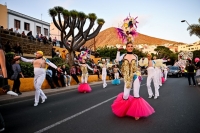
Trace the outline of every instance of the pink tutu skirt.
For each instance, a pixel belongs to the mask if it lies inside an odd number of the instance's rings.
[[[136,117],[146,117],[154,113],[155,112],[153,108],[149,105],[149,103],[144,100],[144,99],[140,97],[141,98],[133,98],[132,103],[129,108],[126,114],[127,116]]]
[[[120,117],[124,117],[126,114],[130,106],[133,99],[133,98],[132,96],[128,96],[130,97],[126,100],[123,99],[123,93],[120,93],[115,100],[111,106],[113,112],[116,116]]]
[[[91,92],[92,89],[91,88],[88,83],[81,83],[78,87],[78,92],[83,93]]]

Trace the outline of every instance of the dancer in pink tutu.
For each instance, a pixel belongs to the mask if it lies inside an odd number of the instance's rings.
[[[84,93],[91,92],[91,88],[87,82],[88,78],[88,69],[92,70],[93,72],[93,69],[87,64],[86,63],[85,59],[82,59],[82,63],[81,64],[79,63],[82,73],[81,79],[81,83],[78,88],[78,90],[79,92]]]
[[[127,53],[120,56],[120,50],[121,48],[118,50],[116,60],[119,61],[123,61],[121,68],[123,70],[121,70],[124,76],[124,92],[119,94],[116,99],[111,106],[112,108],[113,113],[119,117],[129,116],[133,117],[137,120],[141,117],[146,117],[150,115],[155,112],[153,108],[141,97],[140,98],[139,92],[140,86],[139,75],[137,75],[138,63],[138,59],[137,55],[133,54],[133,44],[130,42],[126,44],[126,47]],[[133,86],[133,96],[130,95],[130,91]]]

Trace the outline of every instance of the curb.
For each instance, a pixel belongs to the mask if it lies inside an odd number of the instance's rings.
[[[34,99],[35,91],[31,91],[27,92],[23,92],[22,95],[18,96],[16,96],[4,95],[0,97],[0,106],[7,104],[9,104],[21,101],[26,100]],[[57,94],[73,90],[77,89],[78,85],[72,85],[74,86],[63,87],[56,89],[45,89],[43,90],[45,94],[45,95],[49,96],[53,94]],[[89,83],[90,86],[94,86],[97,85],[102,84],[102,81],[97,81],[99,82],[93,82]],[[107,83],[111,82],[113,80],[107,80]]]

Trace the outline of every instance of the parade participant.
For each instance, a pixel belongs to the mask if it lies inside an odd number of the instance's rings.
[[[196,72],[196,76],[199,76],[200,74],[200,59],[199,58],[195,58],[195,62]]]
[[[114,81],[113,79],[112,84],[117,85],[121,84],[120,83],[119,76],[119,69],[116,64],[113,69],[114,75]]]
[[[107,74],[107,62],[103,61],[102,62],[102,78],[103,84],[103,88],[106,88],[107,86],[106,80]]]
[[[153,108],[141,97],[140,98],[139,92],[140,86],[140,82],[138,78],[137,71],[138,63],[138,59],[137,55],[133,54],[133,44],[129,42],[129,43],[126,44],[126,47],[127,53],[120,56],[120,48],[117,53],[117,61],[123,61],[121,68],[121,70],[124,76],[124,92],[119,94],[111,106],[113,113],[119,117],[129,116],[133,117],[137,120],[141,117],[146,117],[150,115],[155,112]],[[133,85],[133,96],[130,95],[130,91],[132,87]]]
[[[157,99],[159,95],[159,91],[157,90],[159,90],[159,86],[158,82],[157,77],[154,66],[155,66],[155,61],[151,60],[152,57],[151,54],[147,54],[148,61],[147,74],[148,72],[147,79],[147,83],[146,83],[149,96],[149,98],[152,98],[154,96],[154,99]],[[153,80],[155,91],[155,97],[153,94],[151,86],[152,79]]]
[[[82,63],[80,64],[79,62],[79,64],[81,68],[82,73],[81,78],[81,83],[78,87],[78,91],[82,93],[91,92],[91,88],[87,82],[88,78],[88,69],[92,70],[93,72],[93,69],[87,64],[86,63],[85,59],[82,59]]]
[[[168,68],[164,63],[163,67],[164,71],[164,76],[165,82],[167,80]]]
[[[155,63],[154,67],[155,69],[155,75],[157,82],[159,86],[159,89],[162,85],[162,70],[161,69],[162,63],[160,59],[159,61],[155,55],[153,58],[153,60]]]
[[[4,52],[1,43],[0,45],[0,67],[2,72],[2,76],[0,77],[1,83],[0,84],[0,88],[2,88],[3,92],[5,92],[7,94],[15,96],[18,96],[18,94],[12,91],[10,91],[10,85],[8,85],[8,78],[6,66],[6,61]]]
[[[48,60],[47,58],[43,57],[43,52],[41,51],[37,51],[35,54],[36,58],[34,59],[27,59],[23,57],[19,56],[15,56],[14,59],[21,59],[22,61],[32,63],[34,68],[34,86],[36,91],[35,92],[35,101],[34,106],[38,106],[39,101],[39,97],[43,98],[42,99],[42,102],[40,103],[44,103],[47,98],[43,91],[42,91],[41,87],[43,82],[44,82],[46,75],[46,64],[47,64],[52,67],[52,68],[57,69],[57,66]]]

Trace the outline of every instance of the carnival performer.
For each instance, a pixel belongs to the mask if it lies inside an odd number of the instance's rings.
[[[164,71],[164,76],[165,82],[167,80],[168,68],[164,63],[163,67]]]
[[[195,62],[196,72],[196,76],[199,76],[200,74],[200,59],[199,58],[195,58]]]
[[[82,59],[82,63],[80,64],[79,62],[79,65],[81,69],[82,73],[81,79],[81,83],[78,87],[78,91],[82,93],[92,92],[91,91],[92,89],[91,88],[87,82],[88,80],[88,69],[92,70],[93,72],[93,69],[87,64],[86,63],[85,59]]]
[[[2,88],[3,92],[4,92],[9,95],[18,96],[18,94],[12,91],[10,91],[10,85],[8,83],[8,78],[6,66],[6,61],[4,52],[1,43],[0,46],[0,67],[2,71],[2,77],[0,77],[1,83],[0,84],[0,88]]]
[[[35,54],[36,58],[34,59],[27,59],[23,57],[19,56],[15,56],[14,59],[21,59],[22,61],[32,63],[34,68],[34,87],[36,91],[35,92],[35,101],[34,106],[38,106],[39,101],[39,97],[41,97],[42,101],[41,103],[44,103],[47,98],[43,91],[42,91],[41,87],[43,82],[44,82],[46,75],[46,64],[47,64],[52,67],[52,68],[57,69],[59,70],[56,65],[51,62],[46,58],[43,56],[43,52],[41,51],[37,51]]]
[[[102,78],[103,84],[103,88],[106,88],[107,86],[106,80],[107,74],[107,62],[106,61],[102,61]]]
[[[117,61],[123,61],[122,65],[121,70],[124,76],[124,92],[119,94],[111,106],[113,113],[119,117],[129,116],[133,117],[137,120],[141,117],[146,117],[150,115],[155,112],[153,108],[139,95],[140,83],[137,73],[138,59],[137,55],[133,54],[133,44],[129,42],[129,43],[126,44],[126,47],[127,53],[120,56],[120,49],[118,49],[117,56]],[[133,85],[133,96],[130,95],[130,91],[132,87]]]
[[[155,62],[154,66],[155,70],[155,75],[157,82],[159,86],[159,89],[162,85],[162,69],[161,71],[162,62],[159,58],[158,60],[156,56],[154,56],[153,59],[154,63]]]
[[[113,79],[112,84],[117,85],[121,84],[120,83],[119,76],[119,69],[116,64],[113,69],[114,75],[114,81]]]

